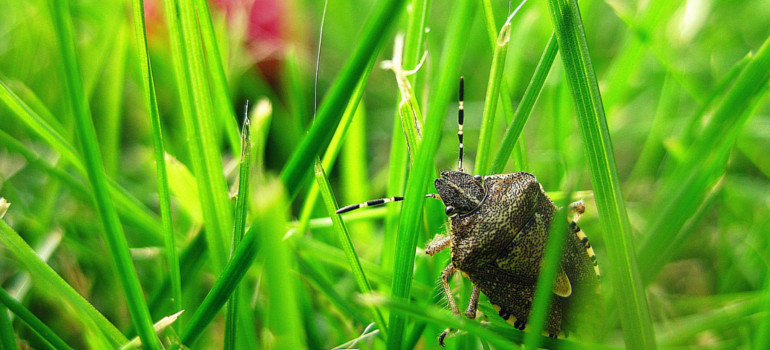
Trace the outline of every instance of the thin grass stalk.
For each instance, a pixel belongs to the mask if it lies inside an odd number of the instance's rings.
[[[246,217],[248,212],[250,172],[251,151],[250,124],[248,116],[248,105],[247,103],[245,120],[243,125],[240,144],[241,148],[238,192],[235,210],[235,224],[232,237],[232,243],[230,252],[231,258],[236,248],[240,243],[244,234],[246,226]],[[231,295],[225,314],[225,340],[224,349],[235,349],[237,329],[238,329],[237,321],[239,292],[237,291]]]
[[[496,46],[498,33],[494,18],[494,14],[492,10],[492,6],[490,0],[483,0],[482,3],[483,12],[484,12],[485,25],[489,39],[490,48],[494,51]],[[500,103],[502,106],[507,123],[512,118],[514,113],[511,101],[513,101],[513,95],[509,83],[509,79],[502,79],[500,83],[500,91],[502,99]]]
[[[404,49],[402,62],[404,70],[412,70],[416,69],[423,51],[426,21],[430,0],[412,0],[408,6],[407,21],[407,27],[404,42]],[[390,197],[403,195],[407,169],[407,156],[406,144],[403,139],[404,132],[401,123],[400,118],[396,117],[393,122],[389,160],[388,182],[386,195]],[[390,269],[393,265],[393,255],[395,244],[396,231],[399,219],[400,205],[389,205],[387,209],[387,214],[384,226],[385,235],[380,263],[383,268]],[[407,80],[414,88],[417,73],[407,76]],[[420,100],[415,96],[418,106]]]
[[[294,198],[299,190],[302,180],[311,169],[314,160],[319,151],[327,146],[330,139],[340,120],[343,111],[349,100],[356,83],[366,70],[367,62],[377,55],[393,25],[398,22],[393,19],[397,18],[405,0],[384,0],[376,4],[374,10],[365,23],[360,40],[350,59],[343,68],[333,84],[318,111],[317,118],[281,172],[281,178],[287,188],[290,198]]]
[[[495,155],[491,168],[491,173],[503,173],[506,165],[524,127],[541,93],[553,63],[558,52],[558,45],[555,33],[552,33],[530,81],[525,91],[520,104],[517,107],[514,113],[512,121],[508,126],[504,135],[503,140],[498,151]]]
[[[597,82],[590,58],[580,13],[576,1],[560,0],[549,0],[548,3],[562,58],[577,111],[578,122],[583,139],[596,201],[604,232],[606,232],[607,251],[615,290],[618,292],[617,303],[626,346],[631,349],[656,349],[655,337],[646,297],[637,264],[630,226],[621,190],[611,141]]]
[[[12,312],[21,319],[37,334],[55,349],[72,349],[64,341],[25,307],[8,294],[5,289],[0,288],[0,302]],[[7,313],[3,312],[0,316],[7,321]],[[10,349],[14,347],[4,347],[8,344],[4,344],[3,349]],[[12,338],[13,340],[13,334],[11,332]],[[15,346],[15,340],[13,345]]]
[[[161,222],[164,239],[164,245],[171,284],[171,293],[170,298],[175,311],[182,311],[182,303],[181,280],[171,213],[171,209],[167,170],[166,165],[162,125],[158,109],[154,80],[151,69],[151,64],[148,52],[144,15],[144,7],[143,0],[133,0],[134,26],[139,57],[140,66],[144,88],[145,101],[149,109],[149,115],[151,120],[158,191],[158,196],[161,215]]]
[[[87,100],[84,94],[74,42],[74,34],[69,13],[68,1],[52,1],[51,5],[53,19],[60,52],[63,60],[66,86],[85,161],[85,165],[93,190],[100,218],[104,227],[104,232],[112,260],[116,267],[121,286],[125,295],[132,322],[138,331],[143,344],[150,349],[160,349],[160,343],[154,332],[150,316],[130,254],[125,236],[111,197],[107,178],[105,173]]]
[[[568,207],[572,196],[569,191],[560,204],[560,210],[555,214],[552,220],[548,238],[544,249],[542,266],[538,276],[536,289],[528,320],[529,328],[525,334],[524,339],[525,348],[532,349],[536,349],[540,347],[543,338],[541,334],[545,328],[545,324],[551,307],[554,295],[553,290],[556,275],[560,268],[561,259],[565,242],[568,242],[567,235],[567,219]]]
[[[498,35],[495,45],[484,104],[484,108],[478,145],[475,164],[475,174],[487,174],[488,168],[490,148],[493,137],[492,134],[496,112],[500,94],[500,86],[502,79],[508,48],[508,43],[510,39],[510,17],[502,27]]]
[[[396,251],[394,260],[392,294],[395,300],[408,300],[411,289],[417,238],[421,230],[421,215],[424,204],[424,197],[429,177],[434,171],[434,159],[438,146],[443,119],[450,100],[455,91],[460,61],[463,55],[463,41],[475,14],[475,0],[456,2],[451,15],[443,51],[436,88],[427,117],[422,141],[417,151],[417,157],[407,183],[403,208],[396,240]],[[403,314],[390,313],[389,325],[388,349],[399,349],[402,345],[406,320]]]
[[[206,55],[206,67],[212,83],[212,91],[214,106],[221,125],[224,130],[225,138],[230,146],[233,153],[242,148],[239,143],[241,140],[238,130],[238,126],[235,117],[235,112],[232,106],[225,69],[223,65],[223,61],[217,43],[214,29],[208,4],[206,0],[196,0],[195,5],[198,15],[201,37]]]
[[[343,222],[340,215],[335,213],[338,207],[337,203],[323,168],[319,161],[315,162],[315,176],[325,204],[334,224],[335,231],[338,233],[339,242],[342,246],[346,256],[349,265],[361,293],[365,295],[372,293],[371,287],[362,267],[346,226]],[[387,326],[380,310],[375,307],[372,312],[381,334],[387,339]]]
[[[80,319],[86,319],[98,328],[93,332],[103,336],[107,342],[115,346],[125,343],[129,340],[110,322],[51,268],[37,254],[4,220],[0,220],[0,242],[28,272],[43,291],[55,292],[57,297],[70,306]]]
[[[115,178],[118,172],[120,161],[121,149],[120,145],[121,139],[121,130],[123,99],[123,94],[125,85],[127,54],[130,36],[130,29],[123,16],[119,16],[119,27],[113,47],[110,53],[110,65],[106,67],[103,75],[105,80],[105,87],[98,98],[102,99],[101,127],[97,131],[102,149],[106,172],[110,177]]]
[[[192,161],[200,193],[210,256],[217,271],[221,270],[228,256],[226,240],[232,229],[232,210],[229,202],[227,186],[223,174],[221,157],[216,136],[208,79],[204,69],[205,60],[198,23],[198,18],[193,4],[186,1],[177,1],[180,14],[181,32],[183,40],[187,75],[188,90],[191,94],[195,115],[185,115]]]

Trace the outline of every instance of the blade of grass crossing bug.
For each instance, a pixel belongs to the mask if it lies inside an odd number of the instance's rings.
[[[218,145],[208,80],[204,67],[205,58],[194,4],[186,1],[177,1],[179,10],[185,57],[188,91],[191,95],[195,114],[185,116],[191,155],[194,171],[199,188],[211,258],[217,271],[221,270],[225,263],[227,256],[226,240],[232,229],[232,210],[229,202],[227,186],[224,178],[221,157]]]
[[[0,288],[0,301],[29,326],[33,331],[39,335],[55,349],[72,349],[65,342],[25,307],[8,294],[5,290]],[[3,319],[7,320],[6,313],[0,315]],[[14,347],[4,347],[4,349]]]
[[[475,1],[458,1],[452,10],[447,34],[442,52],[438,81],[427,117],[422,141],[417,151],[415,165],[407,181],[404,204],[396,239],[396,249],[393,272],[394,277],[392,289],[393,298],[400,300],[407,300],[410,294],[414,264],[416,244],[422,221],[420,217],[423,208],[427,182],[434,169],[433,161],[437,150],[443,120],[450,100],[455,91],[460,61],[463,55],[463,42],[475,14]],[[406,319],[402,314],[390,313],[388,348],[392,350],[401,348],[403,340]]]
[[[281,172],[281,178],[289,192],[289,198],[294,198],[300,188],[301,182],[312,166],[314,160],[320,149],[324,149],[331,138],[334,131],[339,123],[342,113],[360,76],[362,76],[369,60],[378,53],[391,29],[398,21],[394,20],[399,14],[405,0],[385,0],[376,3],[374,10],[365,23],[360,40],[350,59],[346,64],[338,76],[320,107],[315,121]]]
[[[94,326],[99,327],[93,332],[101,335],[114,346],[126,343],[128,341],[124,335],[61,277],[48,265],[38,257],[36,253],[4,220],[0,220],[0,243],[21,263],[32,277],[34,282],[39,285],[41,291],[45,293],[54,293],[61,300],[70,306],[79,317],[89,319]]]
[[[622,195],[611,141],[597,82],[590,58],[580,13],[576,1],[560,0],[549,0],[548,3],[562,58],[577,111],[578,122],[584,144],[589,165],[590,176],[603,229],[606,233],[607,251],[615,289],[618,293],[617,303],[626,346],[632,349],[656,349],[654,333],[646,297],[638,269],[631,233],[631,229]]]
[[[219,124],[223,127],[225,134],[225,138],[232,149],[233,153],[241,149],[237,123],[235,117],[235,113],[230,102],[230,95],[225,70],[219,48],[217,44],[213,25],[207,1],[203,0],[196,0],[195,5],[200,23],[200,31],[206,55],[206,67],[212,83],[213,101],[217,116],[221,119]]]
[[[176,312],[182,309],[181,281],[173,227],[172,222],[170,198],[162,126],[158,109],[154,83],[149,55],[148,55],[144,16],[144,5],[143,0],[133,0],[133,6],[134,26],[139,57],[140,66],[144,88],[145,101],[149,109],[149,116],[151,120],[158,189],[158,194],[161,216],[161,223],[163,228],[164,244],[167,262],[167,266],[171,280],[171,295],[169,296]]]
[[[231,253],[231,257],[240,242],[245,231],[246,217],[248,211],[249,193],[250,165],[251,156],[250,129],[250,124],[248,115],[246,115],[242,129],[241,142],[241,157],[239,173],[239,181],[235,212],[235,224],[232,238]],[[237,329],[238,299],[239,294],[237,291],[231,295],[226,311],[225,338],[224,349],[235,349]],[[246,113],[248,113],[248,103],[246,106]]]
[[[60,52],[63,60],[66,86],[84,156],[86,170],[92,186],[110,255],[116,267],[121,286],[125,295],[132,322],[138,331],[144,346],[154,350],[160,348],[160,343],[154,332],[148,308],[128,249],[128,245],[108,187],[108,181],[104,170],[92,120],[80,77],[78,62],[74,42],[74,34],[69,13],[68,1],[51,1],[51,10]]]
[[[553,287],[556,274],[560,267],[561,259],[565,241],[567,241],[567,216],[568,208],[571,198],[571,192],[566,192],[568,193],[561,202],[560,208],[563,208],[554,215],[543,255],[543,263],[540,272],[538,276],[536,289],[528,321],[530,327],[525,334],[524,341],[526,348],[531,349],[536,349],[540,347],[542,338],[541,334],[545,328],[546,321],[553,297]]]
[[[351,270],[361,293],[365,295],[371,294],[371,287],[361,265],[361,263],[353,245],[347,228],[343,222],[340,215],[335,213],[338,207],[337,203],[320,161],[316,161],[315,166],[315,177],[325,204],[334,224],[335,230],[338,234],[339,241],[343,248]],[[387,338],[387,327],[381,312],[378,308],[373,308],[372,312],[379,329],[382,334]]]
[[[507,128],[500,147],[494,158],[491,169],[491,173],[503,173],[506,165],[526,123],[542,90],[558,51],[558,43],[554,32],[549,39],[549,40],[532,77],[525,91],[520,104],[516,108],[512,121]]]

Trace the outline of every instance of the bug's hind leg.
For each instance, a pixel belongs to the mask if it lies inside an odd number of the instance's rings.
[[[480,294],[480,290],[478,286],[474,284],[471,294],[468,306],[465,312],[465,316],[471,319],[475,319],[477,311],[478,303]]]

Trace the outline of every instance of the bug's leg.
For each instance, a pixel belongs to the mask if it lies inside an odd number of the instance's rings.
[[[480,294],[480,290],[478,286],[474,284],[471,294],[468,306],[465,312],[466,317],[471,319],[475,319]]]
[[[436,199],[440,201],[442,200],[439,194],[435,193],[430,193],[425,195],[426,198],[431,198]]]
[[[425,250],[426,254],[431,255],[431,256],[437,253],[451,245],[451,236],[445,236],[438,233],[431,242],[426,245]]]
[[[445,295],[452,311],[456,315],[460,315],[456,302],[450,288],[449,283],[449,279],[457,270],[452,262],[445,267],[441,274],[441,280]],[[440,346],[444,347],[444,338],[451,332],[451,328],[446,328],[440,335],[438,339]]]
[[[370,206],[374,206],[384,204],[390,202],[402,201],[405,198],[396,196],[397,197],[384,198],[376,199],[372,200],[362,203],[350,205],[339,209],[334,213],[340,214],[361,208]]]
[[[458,130],[459,152],[459,171],[463,173],[463,153],[464,149],[463,136],[464,112],[464,79],[462,76],[459,83],[458,102]]]

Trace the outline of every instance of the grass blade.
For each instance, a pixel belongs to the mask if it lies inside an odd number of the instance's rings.
[[[377,55],[393,25],[394,25],[405,0],[385,0],[377,3],[375,8],[364,26],[360,40],[350,59],[341,71],[323,102],[320,106],[316,120],[281,172],[281,178],[289,192],[289,198],[293,198],[299,190],[303,178],[311,168],[313,161],[320,150],[325,148],[329,141],[340,120],[343,111],[360,76],[364,74],[365,68],[371,57]]]
[[[38,257],[36,253],[4,220],[0,220],[0,242],[26,269],[32,277],[34,282],[40,285],[42,292],[56,293],[56,297],[71,307],[77,313],[78,317],[87,318],[99,329],[94,332],[103,335],[114,347],[123,344],[128,341],[124,335],[61,277],[48,265]]]
[[[69,13],[68,1],[52,1],[51,6],[53,19],[60,51],[64,64],[66,86],[84,156],[86,170],[93,189],[100,218],[104,227],[105,238],[108,244],[110,254],[117,270],[121,286],[125,295],[132,322],[138,331],[144,345],[151,349],[160,349],[160,343],[154,332],[150,316],[130,254],[125,236],[111,197],[87,101],[84,95],[74,43],[74,34]]]
[[[525,91],[521,101],[513,115],[512,121],[508,126],[504,135],[503,140],[498,151],[495,155],[490,172],[491,174],[503,173],[512,152],[542,90],[558,51],[558,43],[554,32],[549,39],[549,40],[532,77]]]
[[[3,304],[27,324],[31,329],[56,349],[72,349],[65,342],[25,307],[8,294],[5,289],[0,288],[0,301]],[[0,317],[7,319],[4,312]]]
[[[606,239],[608,256],[615,289],[617,293],[617,303],[626,346],[632,349],[652,349],[656,347],[654,334],[646,297],[637,264],[631,233],[631,229],[622,195],[611,141],[597,82],[590,58],[580,13],[576,1],[560,0],[549,0],[548,3],[562,58],[577,111],[578,122],[584,144],[598,210]]]
[[[9,314],[7,313],[8,309],[4,306],[0,305],[0,345],[3,349],[14,350],[18,349]],[[7,295],[4,290],[3,289],[3,293]]]
[[[427,182],[434,169],[433,163],[439,140],[441,127],[449,101],[455,90],[459,71],[459,64],[462,57],[464,34],[469,28],[475,13],[475,0],[457,2],[452,12],[449,29],[443,49],[437,85],[426,120],[423,139],[418,149],[414,167],[407,181],[405,196],[399,227],[396,238],[396,251],[394,260],[392,294],[395,300],[408,300],[411,289],[417,238],[421,228],[420,216],[423,208]],[[402,345],[406,320],[403,314],[391,313],[389,323],[388,349],[399,349]]]
[[[320,161],[316,161],[315,166],[315,175],[320,191],[333,222],[335,230],[339,236],[339,242],[342,246],[358,287],[362,294],[371,294],[371,287],[361,265],[361,263],[353,245],[348,231],[339,214],[334,213],[338,207],[337,203]],[[387,338],[387,326],[379,309],[374,308],[373,313],[381,333]]]
[[[154,80],[151,69],[151,63],[148,55],[144,16],[144,0],[133,0],[134,26],[144,89],[145,101],[149,109],[149,115],[151,120],[154,150],[154,157],[156,165],[156,174],[158,186],[158,194],[161,216],[161,222],[164,239],[164,244],[171,284],[171,293],[170,298],[176,312],[182,309],[181,281],[172,220],[167,168],[165,158],[165,150],[161,120],[158,110]]]
[[[248,102],[245,107],[246,114],[243,126],[240,144],[241,148],[238,192],[235,211],[235,224],[232,238],[231,253],[231,257],[235,250],[240,243],[245,232],[246,218],[248,210],[250,173],[251,157],[250,124],[248,116]],[[237,290],[232,295],[228,303],[228,307],[226,311],[225,340],[224,349],[235,349],[237,329],[238,301],[239,292]]]

